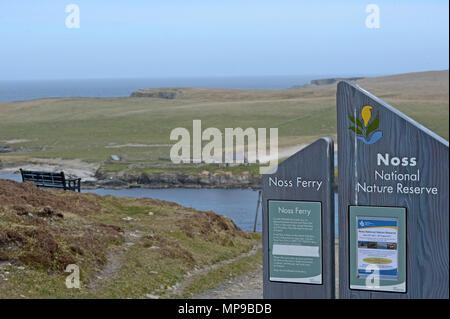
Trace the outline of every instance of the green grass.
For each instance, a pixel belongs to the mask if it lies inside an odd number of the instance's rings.
[[[166,202],[149,199],[120,198],[90,194],[65,193],[57,191],[36,190],[22,183],[0,181],[0,267],[0,298],[145,298],[146,294],[163,295],[189,272],[233,258],[248,251],[261,240],[261,235],[243,233],[229,219],[210,212],[203,212]],[[81,289],[69,289],[64,285],[67,274],[63,271],[68,264],[78,264],[81,272]],[[62,213],[64,217],[47,217],[40,214],[44,207],[50,207],[52,211]],[[101,272],[109,265],[116,265],[106,276]],[[9,262],[13,265],[3,267],[3,262]],[[99,275],[106,277],[99,281],[95,277]]]
[[[0,160],[13,162],[33,158],[47,158],[77,159],[102,165],[101,171],[113,174],[126,170],[153,173],[164,171],[177,171],[178,167],[169,161],[170,146],[176,142],[169,139],[172,128],[183,127],[192,132],[192,120],[202,119],[202,128],[215,127],[223,132],[226,127],[257,128],[278,128],[279,149],[312,142],[319,137],[326,136],[336,137],[336,110],[335,85],[298,90],[264,91],[219,90],[213,89],[186,89],[185,98],[171,100],[155,98],[60,98],[8,103],[0,103],[0,146],[13,139],[25,139],[29,141],[8,145],[17,152],[0,155]],[[383,78],[362,80],[366,89],[376,92],[389,103],[447,140],[449,136],[449,109],[448,88],[441,87],[442,81],[448,81],[448,73],[440,72],[440,83],[426,78],[427,74],[411,75],[396,82],[389,78],[389,85],[383,86]],[[200,168],[182,164],[180,170],[189,173],[198,174],[205,170],[216,172],[224,171],[239,174],[245,171],[255,172],[257,167],[229,168],[219,168],[211,164]],[[123,158],[123,162],[116,164],[107,161],[113,153]],[[126,144],[145,144],[147,147],[134,147]]]
[[[294,100],[239,102],[228,102],[220,103],[197,101],[169,101],[158,99],[130,98],[128,99],[58,99],[11,103],[0,109],[2,124],[0,131],[1,140],[26,139],[31,141],[12,146],[18,148],[18,153],[9,155],[25,155],[29,157],[70,159],[77,158],[90,162],[100,162],[106,160],[111,154],[126,155],[132,160],[156,160],[161,157],[169,158],[170,146],[107,148],[111,143],[122,144],[174,144],[169,138],[171,130],[177,127],[184,127],[192,131],[192,120],[201,118],[203,128],[216,127],[223,131],[227,127],[257,128],[262,127],[279,127],[280,145],[289,145],[293,137],[327,135],[335,130],[335,118],[332,99],[314,100],[310,101]],[[282,112],[272,112],[279,108]],[[20,147],[26,150],[21,152]],[[303,139],[299,138],[297,144]],[[1,112],[6,107],[6,112]]]

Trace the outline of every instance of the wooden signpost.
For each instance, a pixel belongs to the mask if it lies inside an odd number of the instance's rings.
[[[335,294],[334,257],[334,194],[333,190],[334,170],[334,145],[331,138],[322,138],[300,151],[278,165],[277,172],[270,174],[264,174],[262,179],[263,199],[263,278],[264,298],[334,298]]]
[[[339,298],[449,298],[449,143],[445,140],[368,92],[349,82],[339,82],[337,94],[338,148],[339,175],[338,180],[339,204]]]

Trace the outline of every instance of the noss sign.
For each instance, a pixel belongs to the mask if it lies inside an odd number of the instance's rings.
[[[334,168],[333,141],[329,138],[322,138],[280,163],[275,173],[263,175],[263,285],[265,298],[334,298],[335,291],[334,260],[334,195],[333,188]]]
[[[337,94],[339,186],[339,257],[340,298],[449,298],[449,145],[447,141],[368,92],[349,82],[339,82]]]

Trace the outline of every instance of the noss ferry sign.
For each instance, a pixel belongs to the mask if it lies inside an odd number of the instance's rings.
[[[339,189],[339,275],[340,279],[339,292],[340,298],[449,298],[449,143],[445,140],[368,92],[349,82],[339,82],[337,94]]]
[[[321,138],[279,164],[276,172],[263,175],[262,181],[263,187],[263,285],[265,298],[334,298],[335,292],[334,259],[334,194],[333,189],[334,167],[334,144],[331,138]]]

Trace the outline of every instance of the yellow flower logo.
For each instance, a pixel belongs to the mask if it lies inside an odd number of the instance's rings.
[[[367,127],[367,125],[371,117],[371,111],[372,107],[370,106],[364,106],[361,112],[361,115],[364,122],[364,126]]]
[[[374,143],[378,141],[382,136],[382,131],[375,131],[379,126],[379,116],[378,112],[375,118],[371,123],[370,121],[372,117],[372,112],[373,106],[367,105],[362,108],[361,113],[361,119],[357,117],[349,116],[350,121],[355,125],[350,126],[348,129],[356,133],[358,139],[364,143],[369,145]]]

